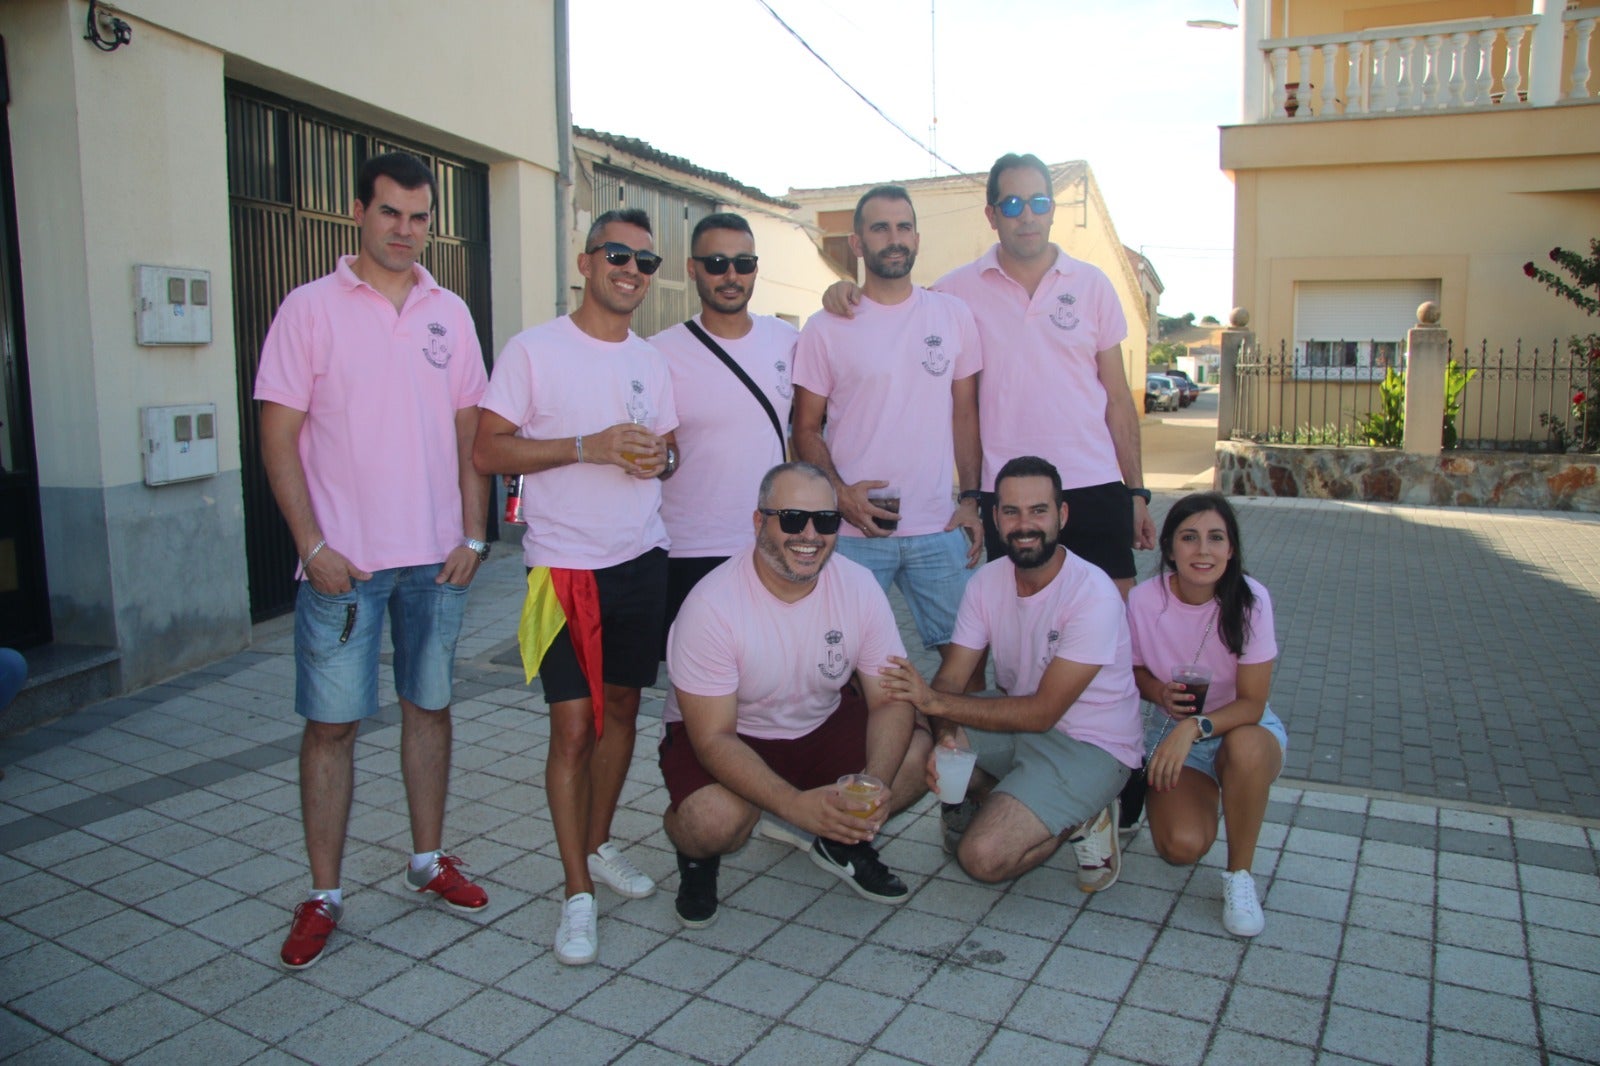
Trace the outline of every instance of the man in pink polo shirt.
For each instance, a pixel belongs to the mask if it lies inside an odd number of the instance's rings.
[[[1065,253],[1049,239],[1055,207],[1050,169],[1034,155],[1007,154],[996,161],[988,177],[985,213],[999,240],[982,258],[946,274],[932,285],[932,290],[960,297],[975,317],[985,356],[978,401],[982,438],[982,484],[991,488],[984,496],[983,515],[989,559],[1006,551],[992,518],[993,482],[1000,465],[1015,455],[1037,455],[1051,461],[1061,473],[1072,520],[1062,540],[1071,552],[1106,571],[1125,597],[1135,580],[1134,549],[1154,548],[1156,529],[1148,513],[1149,491],[1143,487],[1138,411],[1125,375],[1121,346],[1127,332],[1125,316],[1104,272]],[[858,296],[846,282],[831,286],[823,306],[843,315]]]
[[[808,463],[775,466],[760,482],[750,522],[757,541],[708,574],[687,597],[669,640],[668,662],[673,686],[666,706],[659,759],[670,800],[663,824],[677,851],[680,883],[675,912],[683,926],[701,928],[716,919],[719,857],[743,846],[764,810],[811,836],[810,859],[868,900],[891,904],[905,902],[908,887],[884,866],[871,842],[886,817],[901,806],[881,796],[874,808],[852,807],[835,785],[840,776],[865,772],[883,782],[920,775],[922,758],[908,759],[913,714],[908,704],[885,698],[878,674],[904,650],[890,604],[869,573],[848,559],[831,559],[841,519],[828,477]],[[840,687],[854,675],[866,699],[841,701]]]
[[[1065,839],[1073,842],[1079,865],[1079,887],[1086,892],[1103,891],[1116,881],[1120,868],[1116,797],[1143,755],[1138,694],[1133,682],[1130,636],[1123,601],[1109,578],[1058,543],[1068,517],[1055,467],[1041,458],[1026,456],[1008,461],[996,474],[997,520],[1008,554],[983,566],[966,588],[949,655],[930,687],[904,659],[882,674],[888,694],[912,702],[932,721],[937,744],[968,747],[977,754],[977,770],[966,803],[945,808],[946,841],[968,873],[983,882],[1014,878],[1048,859]],[[986,647],[993,657],[1000,697],[962,696],[963,686]],[[936,759],[926,761],[929,787],[937,783]]]
[[[914,207],[902,186],[882,186],[866,191],[857,204],[851,244],[865,266],[864,296],[852,319],[818,311],[803,327],[795,359],[795,445],[798,456],[829,473],[846,520],[838,552],[870,569],[886,592],[892,582],[902,590],[925,648],[946,647],[970,570],[980,559],[978,373],[984,362],[973,317],[960,300],[913,285],[910,278],[918,246]],[[870,497],[887,486],[897,490],[892,510]],[[961,500],[953,499],[958,476]]]
[[[256,384],[263,458],[275,498],[294,538],[301,562],[295,621],[296,709],[306,720],[300,755],[300,791],[313,891],[298,908],[280,955],[284,965],[298,970],[316,963],[342,915],[341,862],[353,792],[353,752],[359,721],[377,712],[380,644],[386,612],[391,620],[394,676],[401,709],[401,758],[414,852],[402,882],[413,892],[433,892],[458,910],[481,910],[488,896],[459,873],[460,860],[440,850],[453,734],[450,715],[452,664],[468,586],[489,549],[484,540],[488,486],[470,462],[486,374],[473,322],[464,303],[415,263],[427,240],[436,192],[434,175],[417,157],[393,152],[367,160],[359,173],[353,216],[360,230],[359,253],[341,258],[334,272],[287,295],[264,342]]]
[[[679,423],[675,435],[685,468],[662,486],[661,517],[670,538],[666,626],[670,628],[688,592],[705,575],[735,553],[748,549],[751,535],[747,520],[751,496],[765,472],[786,459],[786,439],[792,393],[791,377],[797,330],[779,317],[752,314],[748,307],[760,271],[749,221],[734,213],[715,213],[699,221],[693,230],[687,269],[701,300],[701,313],[650,337],[650,341],[667,359]],[[743,381],[724,357],[744,373]]]
[[[574,313],[524,331],[510,340],[496,361],[487,391],[473,460],[482,473],[526,474],[523,488],[524,558],[531,571],[527,614],[546,585],[556,588],[566,619],[546,647],[523,648],[524,663],[536,663],[551,719],[545,787],[566,881],[562,917],[554,940],[557,959],[572,966],[594,962],[598,949],[594,882],[599,879],[627,899],[653,894],[656,883],[634,866],[611,841],[611,824],[633,749],[641,689],[656,679],[666,587],[668,538],[660,517],[661,481],[678,467],[672,433],[677,423],[668,370],[661,353],[629,329],[660,260],[643,210],[605,211],[592,224],[577,266],[585,281],[583,302]]]

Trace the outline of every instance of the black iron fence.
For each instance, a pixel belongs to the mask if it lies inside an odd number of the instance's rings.
[[[1233,439],[1262,443],[1343,446],[1368,444],[1368,428],[1381,410],[1381,384],[1389,367],[1361,363],[1360,354],[1380,349],[1377,342],[1318,342],[1318,349],[1308,354],[1305,347],[1280,340],[1274,349],[1250,338],[1241,346],[1236,363]],[[1328,351],[1352,354],[1353,358],[1325,358]],[[1403,371],[1403,351],[1398,356]]]
[[[1548,346],[1526,345],[1520,339],[1509,347],[1491,348],[1487,341],[1457,351],[1452,343],[1449,355],[1473,375],[1461,404],[1460,447],[1469,449],[1532,452],[1596,451],[1600,446],[1600,420],[1596,400],[1600,377],[1600,357],[1585,344],[1552,340]]]

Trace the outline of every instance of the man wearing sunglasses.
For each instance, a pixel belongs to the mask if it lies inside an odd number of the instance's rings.
[[[839,552],[870,569],[886,593],[892,582],[902,589],[925,647],[945,650],[970,570],[980,561],[982,531],[977,504],[980,456],[977,375],[983,360],[972,315],[959,300],[915,286],[910,278],[919,245],[914,208],[904,187],[882,186],[867,191],[857,203],[851,246],[865,266],[863,298],[852,319],[819,312],[805,323],[796,353],[795,445],[798,456],[829,473],[847,523]],[[899,489],[897,511],[873,502],[868,495],[891,484]],[[961,490],[959,503],[952,499],[957,476]]]
[[[750,495],[766,471],[784,461],[792,390],[790,376],[798,330],[774,316],[752,314],[748,308],[760,271],[749,221],[734,213],[716,213],[701,219],[692,233],[687,270],[701,301],[700,313],[649,338],[667,359],[679,421],[675,439],[686,462],[682,472],[663,484],[661,515],[670,539],[666,626],[670,628],[686,595],[703,576],[749,544],[748,513]],[[730,360],[744,375],[743,381],[724,360]]]
[[[519,633],[525,669],[539,675],[552,720],[544,783],[566,880],[566,901],[554,945],[559,962],[574,965],[592,962],[598,951],[594,881],[602,881],[624,898],[648,897],[656,886],[611,843],[611,823],[632,753],[641,688],[656,680],[666,585],[666,533],[659,516],[661,481],[677,468],[673,431],[677,422],[668,372],[661,354],[629,329],[633,313],[644,299],[660,258],[653,252],[649,219],[642,210],[607,211],[595,219],[576,265],[585,282],[583,302],[572,314],[519,333],[497,359],[485,397],[473,461],[482,473],[523,474],[524,560],[530,569],[529,592]]]
[[[1071,552],[1105,570],[1125,597],[1135,580],[1134,549],[1154,548],[1156,531],[1148,512],[1149,491],[1143,487],[1139,416],[1125,375],[1121,345],[1128,331],[1120,302],[1102,270],[1068,255],[1049,239],[1054,215],[1053,180],[1048,166],[1034,155],[1007,154],[996,161],[988,176],[985,214],[999,240],[979,259],[940,278],[931,288],[960,297],[975,315],[985,355],[978,403],[983,435],[984,528],[989,559],[1006,554],[993,517],[993,482],[999,467],[1013,455],[1040,455],[1061,472],[1071,519],[1062,540]],[[823,306],[843,315],[858,297],[841,282],[830,288]]]
[[[675,908],[681,924],[696,929],[715,921],[720,857],[745,845],[763,810],[816,837],[809,847],[812,861],[868,900],[897,905],[908,897],[907,886],[884,866],[871,842],[896,805],[892,798],[868,812],[851,808],[835,784],[841,776],[864,772],[886,783],[902,777],[921,782],[927,747],[916,758],[907,757],[913,717],[909,704],[886,699],[878,675],[903,648],[891,607],[869,572],[847,559],[831,559],[842,519],[828,477],[809,463],[776,466],[761,480],[752,521],[757,543],[713,570],[689,594],[669,638],[668,664],[673,686],[666,705],[660,762],[670,799],[663,825],[676,850],[681,882]],[[841,701],[840,686],[854,675],[866,701]]]

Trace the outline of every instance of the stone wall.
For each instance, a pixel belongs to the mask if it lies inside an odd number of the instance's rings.
[[[1455,451],[1434,455],[1418,455],[1391,448],[1336,448],[1221,441],[1215,446],[1216,490],[1228,495],[1301,497],[1437,505],[1600,513],[1600,455],[1557,455]]]

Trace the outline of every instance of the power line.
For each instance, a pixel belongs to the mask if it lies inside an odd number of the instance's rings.
[[[944,165],[957,175],[966,176],[966,172],[937,153],[935,149],[922,141],[898,123],[840,73],[837,69],[822,56],[764,0],[756,0],[790,35],[847,88],[885,121],[914,144]]]

